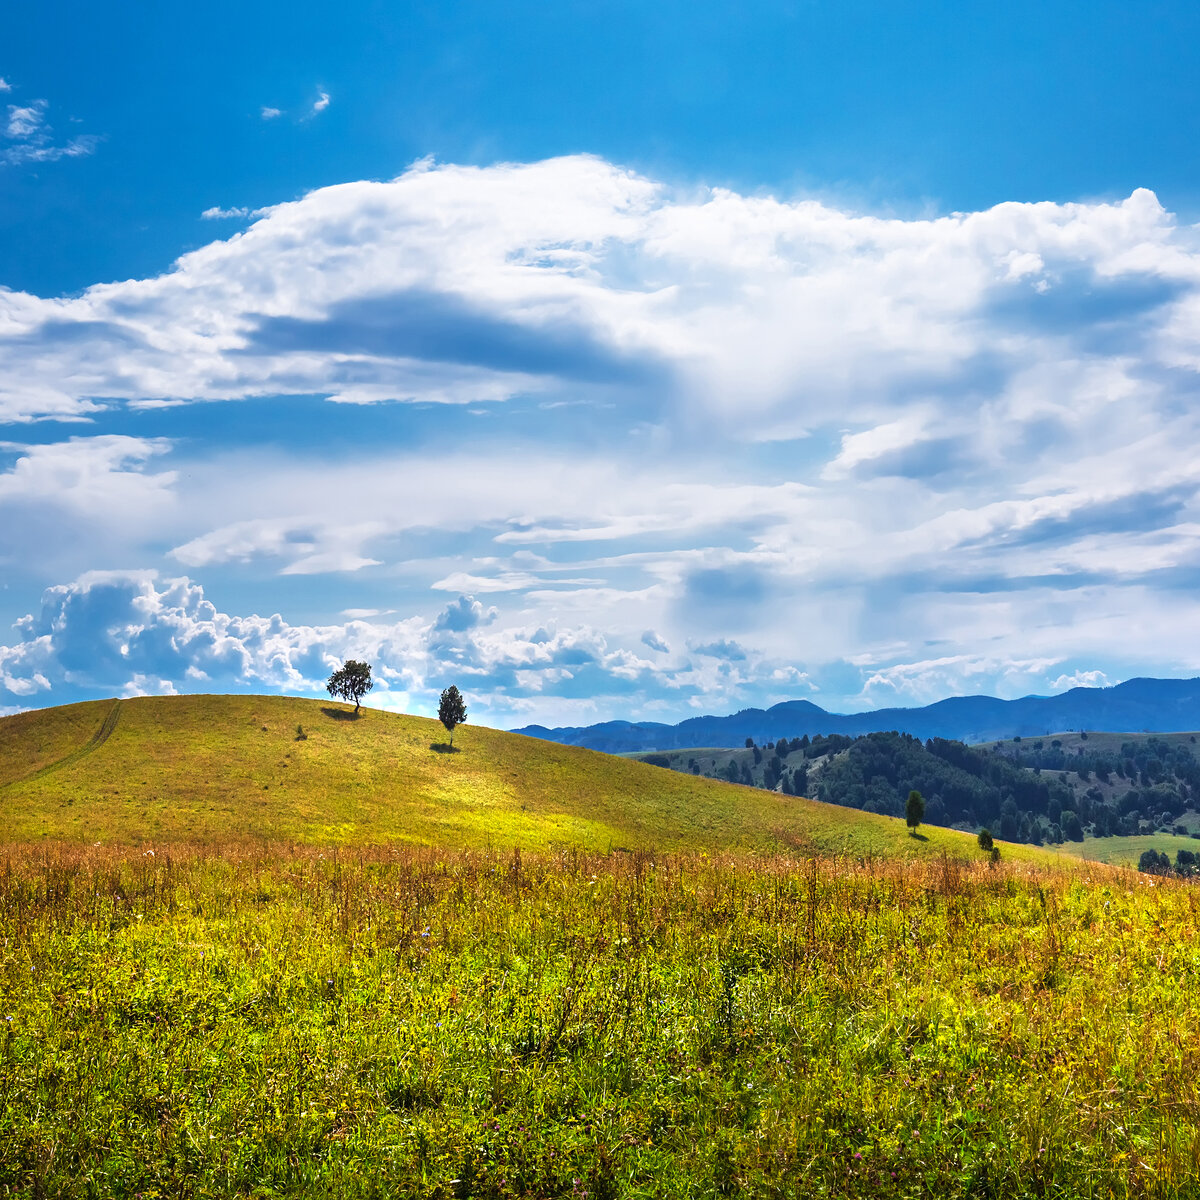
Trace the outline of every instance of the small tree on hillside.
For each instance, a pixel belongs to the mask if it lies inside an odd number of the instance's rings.
[[[985,852],[989,852],[993,849],[994,843],[993,836],[988,828],[981,829],[977,836],[977,843],[980,849]]]
[[[450,744],[453,745],[453,733],[455,728],[466,721],[467,712],[463,698],[455,685],[451,685],[442,692],[439,706],[438,717],[450,735]]]
[[[347,660],[340,669],[333,672],[327,683],[327,690],[331,696],[354,703],[356,718],[359,712],[361,698],[373,688],[370,664],[354,660]]]
[[[910,829],[910,833],[915,834],[925,814],[925,803],[919,791],[911,790],[909,794],[906,806],[906,822]]]

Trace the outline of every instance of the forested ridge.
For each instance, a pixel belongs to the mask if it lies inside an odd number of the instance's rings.
[[[926,800],[925,823],[971,830],[988,829],[1003,840],[1039,844],[1166,831],[1191,832],[1200,798],[1200,768],[1193,734],[1166,739],[1154,736],[1076,734],[973,746],[952,739],[918,737],[893,731],[856,737],[835,735],[787,739],[726,752],[706,750],[643,755],[642,760],[889,816],[904,817],[908,792],[918,790]]]

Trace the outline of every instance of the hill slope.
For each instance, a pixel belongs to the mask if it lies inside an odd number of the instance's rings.
[[[1108,688],[1077,688],[1053,697],[1031,696],[1009,701],[983,696],[953,697],[922,708],[892,708],[857,714],[833,714],[808,701],[787,701],[765,710],[752,708],[726,717],[708,716],[692,718],[675,725],[613,721],[586,727],[528,727],[515,731],[556,742],[615,752],[743,745],[748,736],[760,742],[786,737],[834,733],[855,736],[893,730],[925,739],[935,737],[973,742],[1078,729],[1100,729],[1136,732],[1168,732],[1200,728],[1200,679],[1156,679],[1140,678]]]
[[[0,719],[0,840],[14,842],[45,838],[129,843],[263,839],[317,844],[410,843],[451,846],[634,848],[769,848],[781,845],[803,850],[884,855],[942,853],[976,855],[973,839],[953,831],[928,829],[926,840],[912,839],[901,821],[683,774],[640,763],[479,727],[461,727],[449,754],[443,728],[434,720],[365,710],[357,721],[349,707],[286,697],[186,696],[92,702]],[[1013,847],[1013,855],[1036,858],[1038,851]]]

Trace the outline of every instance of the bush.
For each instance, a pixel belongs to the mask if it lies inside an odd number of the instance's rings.
[[[1152,849],[1146,849],[1139,858],[1138,868],[1141,872],[1159,875],[1165,875],[1170,873],[1171,865],[1169,860],[1165,853]]]
[[[986,828],[981,829],[977,837],[977,842],[980,849],[985,852],[991,852],[994,848],[994,841],[990,830]]]

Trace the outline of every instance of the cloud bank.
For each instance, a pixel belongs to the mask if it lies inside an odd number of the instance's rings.
[[[502,713],[664,716],[804,695],[833,708],[923,702],[963,689],[1014,694],[1141,674],[1200,670],[1199,503],[1200,242],[1147,192],[1091,204],[1003,204],[987,211],[911,221],[852,213],[821,202],[672,187],[589,156],[483,168],[419,163],[392,181],[339,184],[257,212],[214,206],[205,217],[252,221],[247,229],[183,256],[169,272],[56,299],[0,290],[0,417],[18,429],[42,420],[103,421],[122,431],[35,444],[14,434],[0,468],[0,507],[81,531],[112,498],[103,558],[66,551],[33,593],[84,613],[101,568],[141,569],[137,603],[197,620],[199,584],[158,584],[181,570],[330,613],[329,625],[279,624],[298,640],[271,676],[252,647],[229,678],[288,688],[368,634],[409,698],[469,671]],[[164,406],[268,399],[280,416],[271,454],[253,458],[208,407],[187,438],[144,437],[137,415]],[[83,677],[51,642],[43,662],[32,616],[4,660],[15,697]],[[372,432],[351,452],[313,444],[286,416],[315,395],[347,406]],[[149,656],[124,676],[187,686],[187,671],[219,670],[185,655],[168,671]],[[0,556],[28,564],[31,544],[16,526],[0,536]],[[250,617],[225,616],[222,637],[257,648]],[[334,623],[349,606],[404,618]],[[39,115],[9,112],[21,138],[34,139]],[[455,440],[441,435],[430,408],[445,412]],[[104,654],[115,681],[131,659]]]

